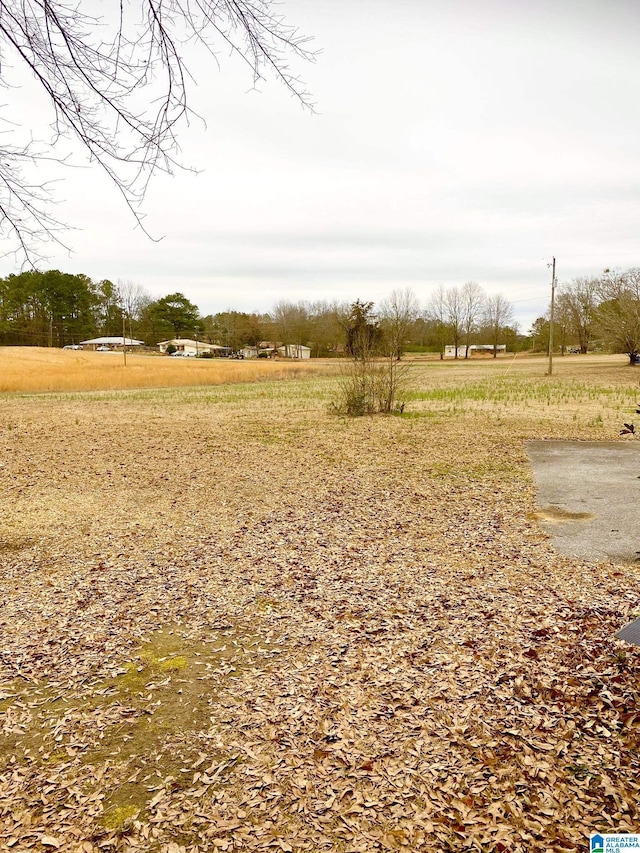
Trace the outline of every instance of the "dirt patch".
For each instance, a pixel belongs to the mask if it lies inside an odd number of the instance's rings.
[[[568,521],[586,521],[594,518],[593,514],[586,512],[572,512],[561,507],[553,506],[542,508],[531,514],[532,518],[553,523]]]

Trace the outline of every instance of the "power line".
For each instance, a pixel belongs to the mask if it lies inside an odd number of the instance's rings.
[[[527,299],[512,300],[508,300],[513,304],[519,304],[525,302],[539,301],[546,299],[546,296],[542,295],[541,296],[526,298]]]

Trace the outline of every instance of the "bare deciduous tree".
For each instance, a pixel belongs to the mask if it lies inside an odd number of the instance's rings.
[[[147,292],[141,285],[130,280],[118,280],[117,286],[121,307],[128,326],[128,333],[130,338],[133,338],[133,322],[139,320],[142,310],[152,300]]]
[[[500,342],[500,337],[504,329],[513,321],[514,313],[514,309],[512,303],[508,301],[502,293],[488,295],[485,300],[484,305],[483,324],[490,337],[490,342],[493,347],[493,357],[497,358],[497,348]]]
[[[460,290],[455,287],[446,290],[444,298],[444,314],[446,327],[450,337],[451,343],[455,349],[455,358],[458,359],[458,349],[461,343],[464,327],[464,302]]]
[[[566,293],[560,291],[556,294],[554,309],[554,347],[559,340],[561,354],[564,356],[567,348],[567,341],[572,333],[572,320],[570,304]]]
[[[446,291],[442,285],[438,285],[435,291],[432,295],[426,307],[426,317],[433,327],[439,351],[440,359],[443,360],[448,337]]]
[[[477,329],[483,310],[485,297],[484,292],[478,283],[470,281],[464,284],[461,292],[462,314],[462,328],[465,344],[465,359],[469,359],[469,352],[472,336]]]
[[[378,314],[390,357],[400,360],[404,354],[409,335],[410,328],[419,315],[419,306],[416,296],[410,287],[403,290],[393,290],[389,297],[381,302]]]
[[[627,353],[631,365],[636,364],[640,353],[640,268],[634,268],[624,272],[606,270],[599,284],[600,303],[597,310],[597,325],[600,333],[613,352]]]
[[[280,342],[285,346],[285,351],[288,356],[292,352],[297,352],[294,345],[306,345],[309,338],[309,323],[308,308],[305,302],[294,303],[280,300],[273,308],[273,318],[276,332]]]
[[[177,130],[189,116],[187,93],[190,74],[185,59],[186,46],[198,42],[215,58],[215,51],[222,47],[240,56],[249,66],[255,82],[270,72],[306,105],[310,105],[306,92],[288,66],[289,56],[313,58],[305,40],[276,13],[272,0],[144,0],[114,5],[113,17],[93,15],[86,0],[69,5],[62,0],[3,0],[0,4],[0,52],[2,56],[2,85],[10,86],[10,66],[26,68],[51,104],[53,137],[49,140],[15,145],[14,137],[0,145],[0,233],[11,240],[18,254],[30,264],[40,256],[39,244],[50,239],[60,243],[63,225],[51,212],[51,186],[26,177],[31,165],[59,157],[61,139],[72,139],[106,172],[140,222],[140,207],[150,178],[158,171],[172,172],[177,164]]]
[[[577,338],[581,353],[587,353],[593,334],[598,303],[598,294],[601,288],[600,280],[592,277],[578,277],[573,279],[570,284],[561,286],[559,294],[559,305],[562,310],[563,306],[568,316],[570,332]]]

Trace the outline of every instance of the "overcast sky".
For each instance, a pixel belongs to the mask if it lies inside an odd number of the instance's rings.
[[[182,162],[201,171],[158,177],[147,195],[145,226],[161,242],[152,242],[135,224],[113,187],[94,169],[66,170],[56,214],[78,228],[67,236],[74,254],[50,250],[48,266],[101,279],[137,281],[155,297],[180,290],[206,314],[228,309],[268,311],[278,300],[380,300],[396,288],[411,287],[424,305],[437,285],[452,286],[471,280],[512,300],[523,331],[549,307],[551,272],[547,265],[556,255],[560,283],[606,268],[640,266],[640,112],[638,108],[640,4],[635,0],[313,0],[289,0],[280,7],[288,20],[315,39],[311,47],[320,51],[314,64],[292,63],[311,92],[317,112],[304,111],[279,83],[268,81],[252,92],[250,73],[222,51],[219,68],[194,55],[191,106],[206,119],[207,127],[196,121],[181,131]],[[16,116],[37,130],[44,106],[24,89]],[[1,274],[20,270],[6,257]]]

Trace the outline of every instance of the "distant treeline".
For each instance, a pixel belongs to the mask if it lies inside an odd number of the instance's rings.
[[[443,352],[447,344],[468,355],[470,344],[478,343],[496,348],[505,344],[509,352],[529,348],[542,353],[547,349],[551,330],[549,314],[536,320],[527,335],[520,334],[513,317],[513,305],[500,293],[488,294],[474,281],[458,287],[432,289],[425,304],[421,305],[411,289],[395,290],[378,304],[358,300],[354,303],[318,301],[278,302],[269,313],[250,313],[231,310],[203,316],[198,307],[179,291],[154,300],[142,287],[131,282],[94,281],[85,275],[50,271],[28,271],[0,279],[0,345],[64,346],[102,335],[123,335],[141,340],[149,347],[173,338],[195,338],[239,350],[243,347],[277,343],[309,345],[314,356],[327,356],[349,352],[353,342],[355,324],[362,321],[373,339],[399,353],[403,351]],[[627,270],[605,270],[600,276],[578,278],[557,287],[553,328],[554,349],[576,349],[584,353],[595,347],[628,354],[634,364],[640,353],[640,267]]]
[[[239,350],[244,346],[258,346],[264,342],[303,344],[310,347],[314,356],[327,356],[348,351],[354,304],[320,301],[278,302],[269,313],[245,312],[230,310],[203,316],[197,306],[179,291],[155,300],[141,287],[131,282],[94,281],[86,275],[49,270],[25,272],[0,279],[0,345],[62,346],[99,336],[126,335],[153,347],[160,341],[176,338],[195,338]],[[442,352],[446,344],[477,342],[506,344],[511,351],[523,342],[512,319],[512,306],[501,296],[487,296],[477,284],[469,283],[460,288],[440,289],[426,306],[420,306],[411,290],[395,291],[378,305],[371,303],[353,303],[366,307],[370,321],[393,332],[403,350]]]

